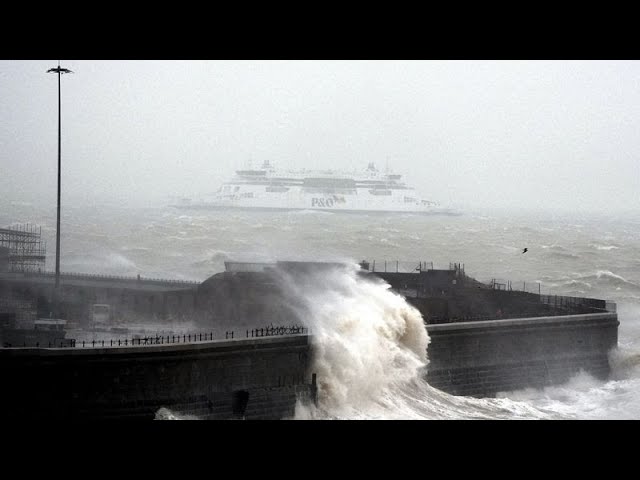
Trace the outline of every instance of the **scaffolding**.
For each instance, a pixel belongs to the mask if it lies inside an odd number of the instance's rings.
[[[5,228],[0,228],[0,257],[5,257],[0,259],[6,261],[9,272],[43,272],[45,268],[46,252],[46,242],[41,239],[41,227],[30,224],[19,224]]]

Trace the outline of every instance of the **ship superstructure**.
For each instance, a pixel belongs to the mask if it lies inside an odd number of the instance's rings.
[[[197,201],[182,199],[174,206],[190,208],[235,208],[277,210],[318,210],[348,212],[372,212],[389,213],[394,212],[427,214],[434,213],[453,213],[448,209],[442,208],[434,201],[420,198],[413,187],[408,186],[402,179],[402,175],[379,171],[372,162],[363,173],[353,174],[333,170],[317,171],[304,170],[298,171],[289,171],[277,170],[266,160],[260,169],[237,170],[233,178],[221,186],[218,191],[209,198]]]

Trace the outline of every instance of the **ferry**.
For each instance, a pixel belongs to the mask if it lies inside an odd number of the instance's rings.
[[[198,200],[187,198],[178,199],[171,206],[179,208],[196,209],[228,209],[232,208],[266,210],[315,210],[350,213],[400,213],[423,214],[457,214],[452,209],[443,207],[434,201],[421,198],[416,194],[415,189],[402,181],[402,175],[379,171],[373,163],[369,163],[367,169],[358,175],[333,170],[319,171],[302,170],[296,171],[282,171],[275,168],[266,160],[260,169],[237,170],[235,176],[224,184],[209,198]]]

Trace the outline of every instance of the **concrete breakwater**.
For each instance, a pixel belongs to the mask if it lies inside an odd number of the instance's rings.
[[[615,311],[589,314],[494,320],[477,322],[461,322],[426,326],[431,339],[428,351],[429,362],[427,380],[432,386],[452,394],[483,397],[492,396],[501,391],[509,391],[530,387],[538,388],[564,382],[582,370],[604,380],[610,375],[609,352],[617,346],[619,322]]]
[[[312,401],[315,395],[315,378],[310,371],[309,335],[292,335],[196,343],[106,348],[0,348],[0,377],[3,381],[3,394],[0,398],[1,416],[31,419],[152,419],[162,406],[178,413],[194,415],[203,419],[279,419],[293,416],[296,400]]]
[[[323,269],[336,268],[331,264],[283,262],[275,265],[243,265],[215,275],[200,284],[141,279],[65,275],[62,285],[62,309],[68,318],[76,318],[80,327],[92,328],[91,306],[103,303],[110,305],[112,318],[104,325],[129,325],[117,320],[132,318],[153,325],[186,316],[194,319],[200,328],[221,330],[228,325],[236,329],[235,339],[199,342],[175,343],[173,335],[162,344],[125,346],[89,344],[84,348],[0,348],[0,373],[5,393],[0,399],[1,415],[10,416],[17,413],[27,418],[153,418],[158,409],[166,406],[173,411],[213,419],[233,418],[270,419],[292,417],[297,399],[312,401],[316,396],[312,358],[314,352],[308,335],[290,335],[262,338],[262,329],[273,319],[288,322],[303,321],[292,307],[298,299],[280,283],[276,269],[284,269],[299,279]],[[361,272],[359,279],[380,277],[421,312],[429,336],[427,380],[431,385],[453,395],[494,396],[497,392],[559,384],[582,370],[603,379],[610,375],[609,352],[617,346],[619,324],[614,304],[604,300],[544,295],[504,290],[469,279],[457,265],[448,270],[429,270],[411,274]],[[0,295],[11,299],[15,317],[24,325],[48,311],[53,294],[53,279],[50,275],[8,273],[0,274]],[[260,337],[252,338],[256,325],[261,330]]]
[[[0,398],[0,415],[42,419],[89,419],[100,418],[152,419],[161,407],[166,407],[177,413],[192,415],[205,419],[271,419],[292,418],[296,401],[311,402],[317,398],[316,381],[313,372],[313,346],[309,334],[215,340],[213,341],[108,347],[44,348],[0,348],[0,375],[5,393]],[[427,325],[429,336],[427,380],[432,386],[454,395],[493,396],[498,392],[562,383],[581,370],[605,380],[610,372],[608,353],[617,346],[619,323],[615,311],[589,314],[510,319]]]

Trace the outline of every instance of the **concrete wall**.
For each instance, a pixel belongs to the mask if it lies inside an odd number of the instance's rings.
[[[608,358],[609,351],[617,346],[619,322],[615,313],[592,314],[497,320],[478,322],[463,322],[426,326],[431,339],[428,349],[429,364],[427,378],[430,384],[451,394],[481,396],[492,396],[499,392],[531,387],[542,387],[563,382],[581,370],[603,379],[611,373]]]
[[[124,279],[84,275],[63,275],[61,279],[61,317],[88,327],[91,323],[91,305],[96,304],[106,304],[111,305],[112,321],[151,321],[156,322],[189,319],[194,317],[197,284],[190,284],[171,281]],[[37,304],[37,316],[47,318],[53,306],[55,278],[51,275],[45,275],[13,273],[0,274],[0,297],[9,297],[27,299]]]
[[[550,296],[520,291],[495,289],[466,276],[458,270],[431,270],[418,273],[384,273],[376,272],[372,274],[382,278],[419,310],[428,324],[434,324],[503,318],[524,317],[594,313],[605,310],[607,304],[604,300],[559,296]]]
[[[132,347],[56,349],[0,349],[0,375],[4,389],[0,397],[0,416],[46,419],[127,418],[152,419],[159,408],[166,407],[178,412],[197,415],[211,419],[245,418],[250,419],[278,419],[293,415],[297,395],[309,399],[313,393],[309,371],[309,338],[305,335],[186,344]],[[247,394],[246,408],[237,398]]]
[[[9,270],[9,248],[0,246],[0,272],[8,272]]]

